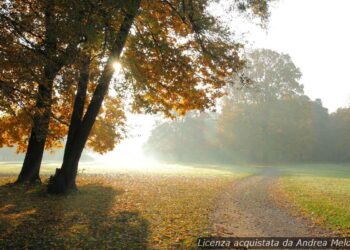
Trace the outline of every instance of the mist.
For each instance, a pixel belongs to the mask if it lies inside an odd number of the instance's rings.
[[[234,84],[227,87],[228,95],[223,98],[220,112],[193,112],[185,116],[172,121],[168,121],[155,127],[144,146],[145,152],[165,162],[226,164],[239,163],[261,164],[318,163],[342,163],[350,161],[350,140],[349,136],[350,120],[350,108],[343,108],[331,113],[324,107],[321,99],[313,100],[304,93],[304,87],[300,82],[302,72],[293,62],[289,55],[266,49],[252,51],[247,57],[247,66],[244,73],[251,81],[247,84],[243,85],[233,79]]]

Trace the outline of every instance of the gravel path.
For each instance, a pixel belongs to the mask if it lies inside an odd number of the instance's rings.
[[[272,168],[267,168],[258,175],[248,177],[234,184],[227,190],[218,197],[215,208],[210,217],[213,233],[219,236],[252,237],[257,237],[262,236],[267,237],[271,236],[278,237],[291,237],[324,236],[331,234],[324,230],[319,228],[300,216],[293,215],[285,208],[289,205],[283,206],[277,205],[271,194],[271,189],[280,174],[278,171]]]

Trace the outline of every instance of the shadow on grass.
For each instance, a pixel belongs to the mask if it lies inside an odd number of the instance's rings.
[[[144,219],[136,211],[118,211],[113,207],[118,205],[115,197],[122,193],[110,187],[89,184],[81,186],[78,193],[67,196],[56,197],[45,194],[45,185],[27,186],[9,186],[5,185],[0,187],[0,249],[78,249],[147,249],[148,221]]]

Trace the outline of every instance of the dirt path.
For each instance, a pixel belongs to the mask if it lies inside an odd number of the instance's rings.
[[[288,210],[277,205],[271,196],[271,187],[275,182],[280,174],[278,171],[272,168],[267,168],[258,175],[252,176],[244,179],[234,184],[219,197],[216,203],[215,208],[210,217],[213,233],[219,236],[254,237],[263,236],[267,237],[271,236],[280,237],[322,236],[329,235],[329,232],[312,225],[309,221],[300,217],[293,216]]]

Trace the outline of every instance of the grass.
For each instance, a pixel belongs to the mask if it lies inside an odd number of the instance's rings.
[[[344,165],[327,164],[311,165],[288,166],[278,168],[288,174],[281,178],[279,183],[282,190],[290,201],[295,204],[309,217],[316,222],[324,225],[331,229],[342,233],[348,235],[350,231],[350,166]]]
[[[293,176],[305,176],[316,177],[339,178],[350,178],[350,165],[342,164],[301,164],[297,165],[287,165],[277,166],[278,169],[288,175]]]
[[[164,164],[155,162],[143,164],[133,165],[128,164],[127,166],[120,165],[116,166],[104,163],[89,162],[79,163],[79,172],[82,174],[103,174],[101,175],[110,174],[137,174],[148,175],[146,174],[155,175],[169,175],[173,176],[175,175],[198,176],[230,176],[233,174],[252,174],[257,172],[257,168],[248,166],[230,165],[215,165],[193,164],[189,165],[177,164]],[[0,162],[0,176],[17,176],[21,168],[21,162]],[[50,175],[54,174],[56,168],[60,167],[59,163],[51,162],[46,162],[42,164],[40,172],[41,175]]]
[[[109,248],[120,249],[185,249],[194,248],[194,242],[198,236],[208,234],[208,216],[216,196],[220,192],[233,181],[246,175],[240,172],[228,171],[222,171],[211,169],[185,167],[172,171],[168,169],[160,173],[144,172],[123,172],[111,174],[81,174],[78,179],[79,192],[68,196],[55,197],[46,194],[44,185],[38,185],[29,187],[4,185],[14,181],[14,177],[0,176],[0,249],[6,248],[55,249],[105,249]]]

